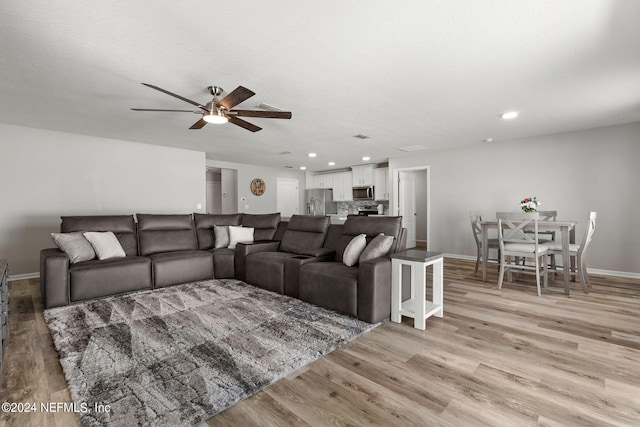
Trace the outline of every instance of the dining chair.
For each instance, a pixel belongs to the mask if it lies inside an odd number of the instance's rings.
[[[578,276],[581,282],[584,293],[588,293],[587,286],[592,287],[588,277],[585,258],[586,253],[595,231],[597,212],[590,212],[588,225],[581,243],[577,244],[570,243],[569,248],[571,263],[571,269],[570,273],[573,277]],[[562,256],[562,242],[545,242],[551,254]],[[553,264],[550,271],[556,272],[560,270]]]
[[[539,221],[556,221],[557,217],[557,211],[537,211],[539,215]],[[543,242],[551,241],[555,241],[555,231],[540,231],[539,234],[539,241]]]
[[[477,274],[481,259],[483,251],[482,250],[482,231],[480,223],[481,223],[482,219],[481,213],[477,211],[470,211],[470,218],[473,234],[477,249],[477,256],[475,268],[474,272],[474,276]],[[487,261],[494,261],[497,265],[499,262],[499,242],[497,238],[489,238],[487,241],[487,246],[488,250],[495,249],[498,253],[498,258],[494,259],[491,259],[487,257]],[[489,252],[487,250],[487,255]]]
[[[556,231],[540,231],[538,234],[538,238],[539,242],[544,243],[551,241],[555,241]],[[557,211],[536,211],[539,215],[539,221],[556,221],[557,217]],[[550,264],[554,270],[556,268],[555,255],[550,253],[549,256]],[[533,233],[533,230],[526,230],[525,232]]]
[[[533,273],[536,277],[537,294],[541,297],[540,278],[542,275],[545,289],[548,284],[547,264],[548,260],[548,247],[543,243],[539,243],[538,224],[540,216],[538,212],[527,213],[521,212],[497,212],[499,245],[500,249],[500,270],[498,282],[498,290],[502,287],[505,271],[507,272],[507,281],[512,282],[512,270],[525,273]],[[516,262],[520,258],[530,258],[534,259],[534,265],[520,264]],[[533,226],[533,233],[526,233],[525,229],[530,230]],[[515,263],[512,263],[511,257],[516,257]]]

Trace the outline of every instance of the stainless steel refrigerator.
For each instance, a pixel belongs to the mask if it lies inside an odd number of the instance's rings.
[[[332,189],[311,189],[305,191],[306,207],[306,214],[311,215],[322,215],[337,214],[337,202],[333,202]]]

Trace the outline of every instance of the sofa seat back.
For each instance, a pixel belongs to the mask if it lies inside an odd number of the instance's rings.
[[[136,233],[136,226],[133,215],[106,215],[102,216],[62,216],[61,232],[64,233],[84,231],[101,232],[113,232],[118,239],[127,256],[135,256],[139,254]]]
[[[241,225],[243,214],[239,213],[233,214],[206,214],[194,213],[194,219],[198,245],[198,249],[203,250],[210,250],[215,247],[214,226],[227,226],[231,225],[236,226]]]
[[[281,220],[281,216],[280,213],[272,213],[270,214],[242,214],[241,223],[242,227],[250,227],[254,228],[254,241],[267,240],[273,240]]]
[[[147,256],[158,253],[177,251],[197,250],[196,235],[191,214],[176,215],[137,214],[138,224],[138,234],[140,255]]]
[[[330,217],[326,216],[293,215],[290,219],[286,230],[281,241],[279,251],[297,254],[305,254],[309,249],[322,248],[330,222]]]
[[[331,249],[336,250],[335,261],[342,262],[345,249],[351,240],[356,236],[362,234],[366,235],[367,244],[374,238],[381,233],[387,236],[394,236],[394,241],[388,253],[394,253],[399,249],[402,232],[402,216],[392,217],[360,216],[356,215],[349,215],[342,228],[342,235],[338,237],[332,234],[331,239],[327,244],[334,245]]]

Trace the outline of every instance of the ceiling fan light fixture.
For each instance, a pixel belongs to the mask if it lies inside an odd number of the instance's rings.
[[[228,122],[228,118],[219,112],[218,114],[207,114],[203,115],[203,121],[204,119],[207,123],[218,124],[223,124]]]

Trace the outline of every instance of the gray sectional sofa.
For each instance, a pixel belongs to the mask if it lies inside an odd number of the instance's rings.
[[[390,317],[390,254],[404,249],[406,245],[406,230],[401,229],[401,217],[379,217],[349,216],[345,224],[329,224],[329,217],[319,216],[295,215],[288,221],[281,221],[280,213],[259,215],[243,214],[213,215],[196,213],[181,215],[136,214],[137,223],[133,215],[85,216],[62,216],[61,232],[113,232],[127,256],[102,260],[91,260],[72,263],[66,253],[56,248],[41,250],[40,277],[42,296],[46,308],[56,307],[90,299],[139,290],[159,288],[184,283],[215,278],[235,278],[268,290],[298,298],[373,323]],[[394,238],[388,254],[348,267],[342,262],[345,249],[354,236],[364,234],[368,242],[381,233]],[[247,226],[254,229],[252,242],[240,242],[233,249],[216,246],[214,226]]]

